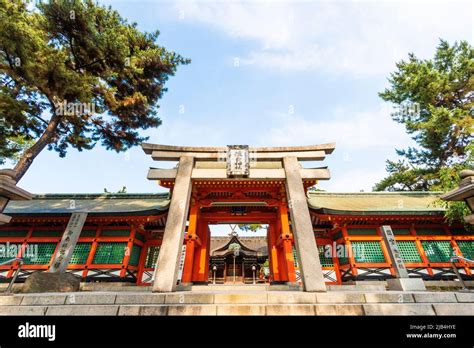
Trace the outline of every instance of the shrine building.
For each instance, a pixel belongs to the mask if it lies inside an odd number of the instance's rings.
[[[208,286],[215,284],[289,284],[300,287],[304,291],[326,291],[326,284],[339,285],[356,281],[374,281],[392,279],[400,276],[401,268],[410,277],[426,281],[455,279],[457,271],[465,280],[474,280],[472,267],[460,260],[453,265],[449,260],[454,253],[474,260],[474,234],[466,230],[460,222],[450,225],[445,222],[443,207],[438,203],[441,192],[381,192],[331,193],[316,190],[319,181],[331,179],[327,166],[307,168],[302,163],[320,161],[333,152],[334,144],[291,147],[257,147],[239,146],[217,147],[186,147],[142,144],[144,152],[157,162],[170,161],[178,163],[173,169],[151,168],[147,177],[170,191],[165,193],[123,194],[55,194],[37,195],[31,200],[10,202],[3,213],[12,217],[10,222],[0,226],[0,263],[16,256],[22,256],[24,261],[17,281],[22,282],[35,271],[69,272],[81,278],[83,282],[126,282],[142,286],[150,286],[157,292],[175,291],[190,284]],[[226,236],[211,236],[210,225],[261,224],[266,232],[265,236],[239,236],[235,231]],[[20,264],[16,263],[0,266],[0,281],[9,282]]]

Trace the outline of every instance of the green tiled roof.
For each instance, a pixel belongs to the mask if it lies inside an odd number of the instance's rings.
[[[166,210],[168,209],[169,201],[168,193],[160,193],[156,194],[52,194],[36,195],[32,200],[24,201],[10,201],[3,213],[11,215],[18,214],[24,215],[37,214],[69,214],[73,212],[88,212],[92,214],[100,214],[104,215],[114,213],[119,213],[123,215],[151,214]]]
[[[10,201],[4,213],[9,215],[54,214],[69,214],[73,212],[87,211],[92,214],[100,214],[104,215],[117,213],[122,215],[151,214],[167,211],[170,202],[168,193],[157,193],[155,194],[52,194],[36,195],[32,200],[24,201]],[[379,214],[416,214],[421,215],[442,214],[445,210],[441,207],[434,204],[442,192],[393,192],[344,193],[310,192],[308,196],[308,204],[310,208],[318,212],[332,214],[356,214],[360,215]]]
[[[358,214],[362,215],[377,214],[381,215],[386,214],[435,215],[443,213],[445,209],[435,204],[442,192],[397,192],[343,193],[311,192],[308,195],[308,203],[310,208],[324,213],[333,214]]]

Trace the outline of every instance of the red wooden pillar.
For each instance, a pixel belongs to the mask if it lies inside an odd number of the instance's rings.
[[[430,264],[429,260],[426,255],[424,249],[420,240],[416,232],[415,226],[413,223],[410,227],[410,233],[415,239],[415,243],[419,254],[427,270],[429,276],[433,276],[435,274],[430,266]]]
[[[285,258],[286,264],[286,270],[287,272],[286,276],[286,280],[289,282],[296,282],[296,274],[294,264],[293,250],[292,241],[291,239],[286,239],[284,240],[283,241],[283,246],[282,250]]]
[[[281,230],[282,251],[283,261],[284,261],[286,274],[284,275],[283,280],[291,282],[296,282],[296,274],[294,265],[293,244],[293,236],[290,230],[289,222],[288,217],[288,211],[286,204],[280,206],[279,211],[279,215]]]
[[[275,229],[275,224],[273,221],[269,226],[267,232],[268,253],[269,259],[270,271],[271,281],[280,281],[280,275],[278,257],[277,247],[277,243]]]
[[[136,232],[136,226],[132,224],[129,237],[130,237],[127,243],[126,249],[122,265],[122,268],[120,272],[120,278],[124,278],[126,276],[126,272],[128,267],[133,248]]]
[[[358,274],[356,263],[354,255],[354,251],[352,247],[349,235],[347,229],[347,227],[344,223],[344,225],[341,229],[342,234],[344,239],[345,245],[348,251],[348,259],[350,266],[351,272],[353,276],[357,276]]]
[[[190,209],[188,232],[185,240],[186,246],[186,251],[184,265],[183,273],[181,283],[190,283],[192,280],[194,259],[196,244],[198,240],[197,233],[197,227],[199,211],[199,206],[197,203],[193,203]]]
[[[192,282],[208,282],[209,268],[209,258],[210,236],[209,229],[207,221],[199,220],[197,226],[197,235],[199,238],[200,244],[195,245],[195,249],[194,256],[193,265]]]
[[[26,247],[28,243],[28,241],[32,236],[34,229],[35,228],[30,226],[28,229],[27,235],[21,244],[21,246],[16,256],[18,258],[23,258],[24,256]],[[12,278],[15,271],[17,269],[19,265],[19,261],[14,261],[11,265],[10,269],[7,274],[7,278]]]
[[[210,259],[211,237],[211,233],[210,228],[207,222],[205,224],[206,235],[207,237],[207,248],[205,265],[204,274],[205,281],[208,281],[209,279],[209,269],[210,269],[209,265]]]
[[[82,274],[82,278],[86,278],[88,274],[89,268],[92,264],[98,244],[98,239],[102,231],[102,227],[103,226],[99,225],[97,227],[95,236],[92,242],[91,248],[87,259],[86,262],[85,268]]]
[[[282,223],[281,218],[279,213],[276,223],[274,231],[273,232],[275,237],[276,243],[276,250],[278,261],[279,281],[286,282],[288,281],[288,273],[286,259],[283,245],[282,234]]]
[[[339,259],[337,255],[337,250],[333,250],[332,254],[332,260],[336,277],[336,284],[341,285],[342,281],[340,265]],[[330,244],[334,245],[331,239],[329,239],[327,243]]]
[[[142,280],[146,261],[147,253],[148,255],[149,242],[145,241],[142,248],[140,255],[138,267],[137,278],[137,285],[141,285],[143,284]]]
[[[457,256],[462,256],[462,253],[455,239],[447,225],[445,225],[444,228],[447,235],[451,237],[450,242],[452,248]],[[467,276],[468,275],[472,275],[472,273],[468,263],[462,260],[457,260],[457,263],[461,264]]]

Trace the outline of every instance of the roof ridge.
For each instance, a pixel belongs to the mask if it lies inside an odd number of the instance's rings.
[[[52,197],[56,198],[61,196],[68,197],[74,196],[81,197],[126,197],[149,196],[165,196],[169,194],[169,192],[149,192],[127,193],[102,193],[38,193],[34,196],[44,198]],[[341,192],[319,191],[310,191],[309,194],[314,195],[381,195],[385,194],[390,195],[435,195],[445,193],[442,191],[382,191],[360,192]]]
[[[33,199],[59,199],[63,198],[72,199],[93,199],[97,198],[112,199],[129,199],[149,197],[159,197],[161,198],[170,196],[168,192],[161,192],[157,193],[43,193],[34,195]]]
[[[307,193],[310,195],[365,195],[419,195],[439,195],[445,193],[442,191],[389,191],[391,192],[386,191],[364,192],[336,192],[316,191],[312,191]]]

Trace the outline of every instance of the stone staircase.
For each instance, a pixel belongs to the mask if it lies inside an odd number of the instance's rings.
[[[267,291],[267,289],[232,291],[228,287],[225,291],[207,287],[208,291],[191,291],[171,293],[154,293],[142,291],[85,291],[72,293],[24,294],[4,295],[0,296],[0,315],[134,315],[295,315],[474,315],[474,292],[404,292],[371,290],[363,291],[347,291],[330,290],[325,293],[309,293],[298,291]]]
[[[249,292],[270,291],[270,285],[262,284],[214,284],[210,284],[208,285],[193,285],[190,290],[193,292],[218,292],[222,291],[234,293],[235,292]],[[282,288],[287,290],[291,290],[287,285],[283,285]],[[278,290],[278,286],[272,285],[272,289]],[[297,288],[293,290],[298,290]]]
[[[298,286],[278,285],[258,284],[255,285],[251,284],[210,284],[206,285],[183,286],[180,290],[186,291],[191,290],[196,292],[209,291],[210,288],[213,291],[255,291],[263,290],[272,291],[294,291],[298,290]],[[80,291],[93,292],[151,292],[151,286],[137,286],[136,284],[123,282],[83,282],[80,286]],[[346,282],[341,285],[326,284],[327,290],[342,291],[385,291],[387,286],[385,281],[356,281],[354,282]],[[451,281],[444,280],[442,281],[425,281],[425,285],[429,291],[457,291],[461,289],[461,284],[457,280]],[[23,287],[23,283],[18,283],[13,286],[13,293],[20,293]],[[4,283],[0,283],[0,295],[7,288],[8,284]],[[474,289],[474,281],[465,281],[466,285],[470,288]]]

